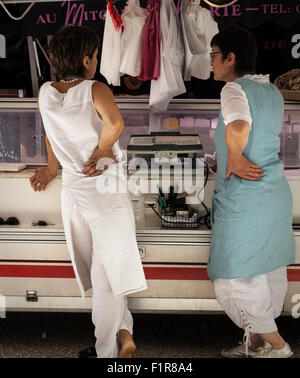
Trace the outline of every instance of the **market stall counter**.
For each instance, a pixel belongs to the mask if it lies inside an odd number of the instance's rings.
[[[85,298],[81,297],[67,249],[60,211],[61,171],[44,192],[33,192],[28,179],[33,175],[34,166],[46,164],[46,156],[43,145],[44,132],[41,120],[36,108],[36,101],[15,101],[7,100],[0,103],[1,158],[3,163],[25,164],[28,168],[12,172],[0,172],[1,189],[0,206],[0,217],[4,219],[0,229],[0,294],[5,300],[6,311],[69,311],[78,312],[91,310],[91,289],[87,292]],[[200,224],[194,229],[163,227],[160,216],[159,192],[155,193],[140,193],[131,195],[136,221],[136,232],[139,249],[148,285],[148,290],[129,296],[129,307],[133,312],[182,313],[218,313],[222,311],[216,300],[213,288],[206,271],[206,266],[209,254],[211,235],[209,222]],[[158,114],[150,113],[147,100],[122,99],[117,101],[125,121],[125,130],[120,142],[126,149],[132,134],[148,134],[161,131],[169,132],[175,129],[182,134],[198,134],[203,146],[203,159],[207,162],[206,167],[207,175],[201,191],[202,204],[193,206],[203,216],[210,208],[214,181],[215,159],[213,137],[220,106],[219,101],[173,100],[167,112]],[[293,220],[295,224],[294,232],[296,243],[296,263],[288,268],[289,286],[284,306],[284,314],[290,314],[300,291],[300,163],[299,145],[300,141],[300,106],[296,103],[286,103],[285,108],[284,123],[281,138],[281,157],[285,165],[287,178],[293,195]],[[18,224],[9,223],[8,218],[17,218]],[[129,171],[128,180],[135,174]],[[9,128],[11,133],[4,133]]]

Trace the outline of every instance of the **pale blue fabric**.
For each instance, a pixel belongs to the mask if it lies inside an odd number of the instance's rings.
[[[229,180],[225,177],[227,166],[227,147],[225,141],[225,135],[226,127],[221,112],[215,135],[215,141],[218,165],[213,196],[211,213],[212,227],[212,240],[210,254],[207,269],[209,276],[212,281],[218,278],[230,279],[253,276],[269,272],[283,266],[295,263],[295,245],[292,227],[292,195],[284,171],[283,165],[278,156],[280,148],[280,140],[279,136],[282,126],[284,104],[281,94],[272,83],[263,83],[248,79],[239,78],[235,81],[241,85],[248,99],[252,120],[252,124],[248,143],[243,153],[248,159],[263,168],[264,177],[257,181],[250,181],[242,179],[232,174]]]

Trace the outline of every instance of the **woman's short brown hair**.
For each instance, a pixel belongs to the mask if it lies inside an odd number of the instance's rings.
[[[72,76],[84,77],[83,57],[87,56],[91,59],[96,50],[99,46],[99,39],[96,33],[92,30],[85,26],[80,26],[68,25],[61,28],[54,36],[50,42],[48,52],[49,50],[49,56],[55,72],[60,79],[66,78]]]
[[[232,52],[235,54],[236,60],[234,70],[235,74],[241,76],[247,74],[251,74],[255,73],[255,67],[257,55],[257,45],[254,37],[252,33],[248,30],[237,25],[228,25],[225,29],[221,31],[212,38],[211,43],[211,47],[216,46],[222,51],[223,60],[226,59],[229,53]]]

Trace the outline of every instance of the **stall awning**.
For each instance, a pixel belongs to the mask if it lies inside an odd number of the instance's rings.
[[[288,0],[276,3],[272,0],[198,0],[202,5],[210,10],[214,19],[222,24],[235,23],[240,23],[249,28],[256,28],[266,21],[272,21],[281,27],[292,27],[300,18],[300,1]],[[32,9],[38,8],[41,13],[48,8],[61,9],[62,0],[0,0],[0,4],[7,14],[9,13],[18,20],[21,18],[27,21],[31,19]],[[92,5],[93,11],[105,9],[105,1],[69,0],[71,3],[78,3],[77,8],[82,4],[89,12]],[[127,0],[118,0],[117,8],[123,9],[125,7]],[[16,9],[11,9],[12,4],[19,5],[20,11],[16,16]],[[180,9],[183,0],[174,0],[178,10]],[[147,6],[147,0],[140,0],[142,6]]]

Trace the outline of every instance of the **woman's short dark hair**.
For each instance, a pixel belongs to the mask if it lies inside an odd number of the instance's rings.
[[[55,72],[60,79],[66,78],[72,76],[84,77],[83,57],[87,56],[91,59],[96,50],[99,46],[99,38],[95,32],[87,27],[81,26],[68,25],[61,28],[54,36],[50,42],[48,52],[49,50],[49,56]]]
[[[231,25],[214,36],[211,41],[211,46],[218,46],[223,54],[223,60],[227,58],[229,52],[234,52],[236,60],[234,71],[235,69],[235,74],[241,75],[255,73],[255,64],[257,56],[257,47],[255,39],[252,33],[246,29],[236,25]]]

